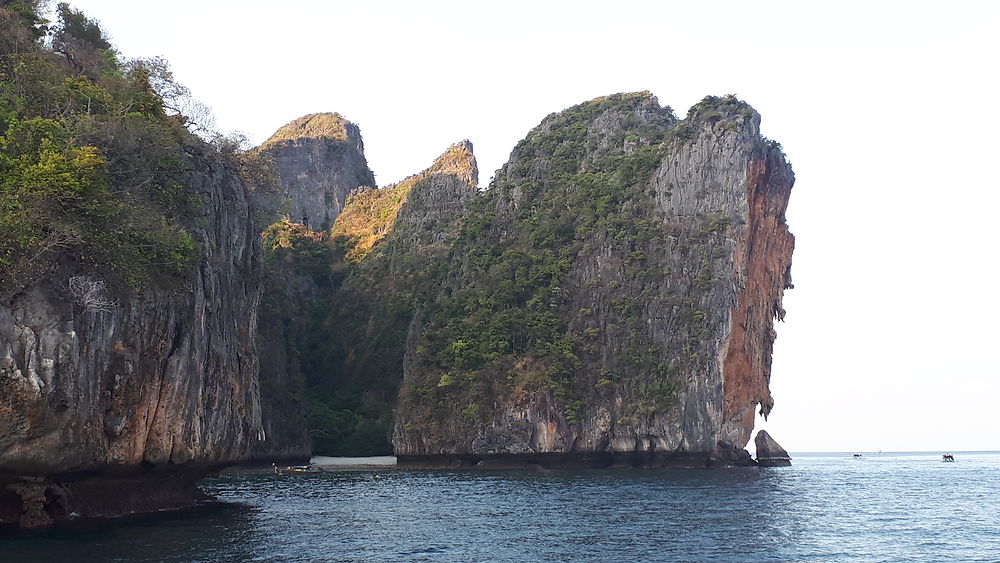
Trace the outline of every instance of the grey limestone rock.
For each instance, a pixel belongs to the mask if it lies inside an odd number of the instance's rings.
[[[84,309],[68,292],[65,278],[49,278],[37,282],[0,305],[0,522],[39,525],[75,512],[83,516],[97,516],[183,505],[192,502],[195,480],[221,466],[245,460],[251,443],[263,438],[259,399],[257,353],[254,341],[260,292],[259,238],[243,183],[233,169],[207,148],[189,147],[187,183],[202,199],[204,216],[189,227],[203,253],[183,288],[151,286],[138,293],[124,295],[104,310]],[[118,500],[105,502],[94,500],[104,496]]]
[[[764,430],[760,430],[755,438],[756,453],[756,457],[758,465],[766,467],[791,466],[791,459],[786,451]]]
[[[364,156],[364,146],[359,128],[336,113],[320,113],[303,116],[282,127],[258,148],[274,157],[277,166],[282,194],[276,207],[292,221],[306,224],[315,230],[325,230],[330,228],[342,210],[349,194],[360,186],[374,187],[374,177]]]
[[[360,128],[335,112],[304,115],[282,127],[258,148],[273,158],[277,167],[279,195],[261,204],[275,212],[269,215],[273,220],[283,216],[314,231],[327,232],[342,211],[348,196],[353,190],[374,187],[374,177],[366,162]],[[266,391],[262,397],[263,424],[268,440],[255,443],[252,453],[254,459],[264,461],[305,461],[312,455],[302,397],[303,376],[299,361],[302,334],[317,328],[309,325],[311,309],[322,307],[323,300],[328,298],[329,288],[321,288],[313,277],[296,271],[285,264],[267,264],[265,275],[265,302],[261,309],[257,343],[261,352],[260,375],[262,388]]]

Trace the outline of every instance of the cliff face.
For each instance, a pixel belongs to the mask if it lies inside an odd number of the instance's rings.
[[[203,254],[182,287],[150,287],[138,293],[111,294],[111,288],[92,294],[113,304],[99,308],[80,294],[79,284],[87,275],[76,272],[39,281],[0,306],[0,522],[28,526],[46,523],[74,512],[83,516],[111,515],[190,504],[197,479],[219,466],[244,460],[250,443],[262,437],[254,340],[259,292],[259,237],[253,225],[243,184],[233,170],[212,154],[190,147],[186,183],[201,197],[203,216],[189,227]]]
[[[260,149],[273,157],[276,163],[285,202],[278,207],[294,222],[306,224],[315,230],[328,230],[339,215],[350,192],[361,186],[375,186],[374,177],[364,156],[362,139],[359,128],[336,113],[322,113],[303,116],[282,127],[269,139],[262,144]]]
[[[778,146],[760,137],[758,113],[733,97],[704,99],[681,122],[646,93],[605,97],[548,117],[519,144],[487,193],[468,207],[459,236],[448,249],[450,266],[410,327],[392,445],[403,463],[618,463],[648,465],[693,465],[752,463],[745,451],[758,404],[766,415],[773,403],[768,390],[773,318],[781,316],[793,242],[783,220],[793,176]]]
[[[299,271],[282,256],[283,252],[272,249],[266,255],[262,287],[263,288],[256,341],[260,356],[259,375],[261,394],[262,425],[265,439],[254,443],[250,456],[256,461],[301,463],[308,460],[312,452],[305,417],[305,408],[302,398],[304,383],[300,359],[300,345],[304,334],[315,326],[308,309],[321,299],[320,287],[308,273]],[[295,232],[304,237],[316,236],[309,228],[302,227]],[[300,225],[288,224],[288,229],[297,229]]]

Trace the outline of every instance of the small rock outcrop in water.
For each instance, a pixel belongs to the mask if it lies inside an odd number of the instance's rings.
[[[756,454],[757,463],[761,466],[769,467],[791,466],[791,460],[787,453],[765,430],[760,430],[755,438]]]

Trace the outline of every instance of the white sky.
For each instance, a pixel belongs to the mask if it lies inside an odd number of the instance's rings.
[[[484,187],[518,141],[547,114],[603,94],[649,89],[681,116],[704,95],[735,93],[762,113],[764,134],[781,142],[798,175],[787,217],[797,242],[793,263],[795,289],[786,293],[787,322],[779,325],[771,382],[776,404],[766,428],[789,451],[934,450],[1000,449],[1000,369],[994,354],[1000,343],[997,291],[1000,194],[996,172],[1000,111],[997,107],[1000,2],[835,1],[827,2],[503,1],[305,1],[261,4],[215,0],[159,2],[80,0],[73,4],[101,22],[126,57],[162,55],[171,61],[177,78],[215,111],[221,131],[241,130],[259,143],[287,121],[309,112],[338,111],[361,127],[370,164],[382,186],[423,169],[450,144],[466,137],[474,142]]]

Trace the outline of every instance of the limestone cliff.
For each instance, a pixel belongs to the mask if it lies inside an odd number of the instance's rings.
[[[310,312],[323,297],[324,273],[315,274],[298,265],[288,252],[294,241],[313,241],[324,237],[308,228],[297,223],[279,222],[264,232],[265,262],[263,269],[262,294],[256,341],[260,356],[259,375],[261,394],[262,426],[266,438],[253,444],[251,456],[256,461],[269,463],[276,462],[302,463],[307,461],[312,453],[306,424],[303,397],[304,380],[300,359],[300,345],[304,335],[314,328],[313,316]]]
[[[199,197],[201,214],[187,225],[201,251],[193,271],[178,284],[154,284],[137,292],[106,287],[89,296],[79,293],[79,282],[101,274],[79,264],[64,264],[0,304],[0,523],[43,524],[76,513],[83,516],[110,515],[184,505],[192,502],[195,481],[218,467],[246,459],[250,444],[262,437],[254,335],[259,294],[259,240],[244,186],[236,172],[208,147],[193,141],[188,147],[184,185]]]
[[[752,462],[745,450],[757,405],[767,415],[773,403],[768,388],[774,317],[780,318],[782,292],[790,285],[789,268],[793,242],[783,218],[794,176],[778,145],[759,136],[759,114],[733,96],[705,98],[681,121],[647,93],[603,97],[548,117],[518,145],[488,191],[469,205],[458,235],[447,248],[448,270],[434,281],[434,294],[421,304],[408,331],[404,378],[395,417],[393,445],[402,463],[609,464],[701,466]]]
[[[317,113],[301,117],[280,128],[258,148],[273,157],[276,162],[284,201],[277,207],[292,221],[305,224],[318,231],[329,229],[343,208],[348,194],[360,186],[375,187],[374,177],[365,160],[362,138],[358,126],[335,113]]]

